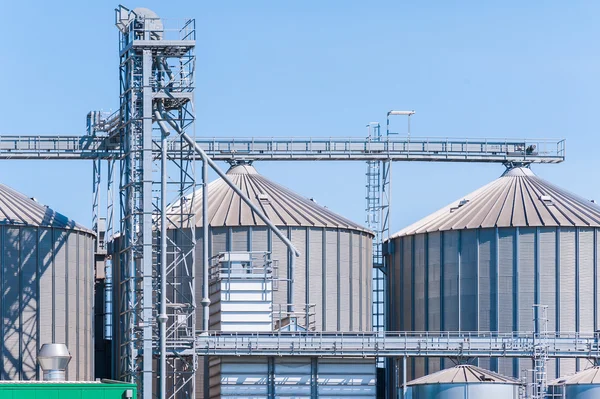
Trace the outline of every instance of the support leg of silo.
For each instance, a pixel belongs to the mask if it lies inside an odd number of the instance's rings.
[[[403,359],[403,377],[402,394],[402,398],[405,399],[407,396],[407,356],[404,356]]]

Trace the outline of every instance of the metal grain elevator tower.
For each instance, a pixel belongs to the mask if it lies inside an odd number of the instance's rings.
[[[195,225],[194,214],[183,204],[193,200],[196,183],[193,150],[180,138],[183,133],[193,136],[195,116],[194,111],[195,21],[191,19],[178,22],[160,19],[153,11],[142,8],[131,10],[120,5],[116,10],[116,25],[120,32],[120,109],[115,117],[102,121],[109,139],[120,147],[120,205],[121,235],[119,249],[120,277],[118,312],[117,342],[118,374],[120,378],[137,382],[143,398],[151,397],[154,391],[161,399],[181,396],[194,397],[197,357],[194,350],[196,319],[194,268]],[[177,214],[177,222],[172,222],[168,212]],[[159,371],[156,385],[153,364]],[[168,129],[158,129],[161,124],[168,125]],[[168,203],[182,205],[167,208]],[[187,349],[187,356],[177,355]]]

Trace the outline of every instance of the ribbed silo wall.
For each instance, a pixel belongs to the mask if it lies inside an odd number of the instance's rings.
[[[297,312],[304,304],[314,304],[312,320],[315,331],[371,331],[371,236],[363,232],[351,230],[302,227],[282,227],[283,231],[300,252],[301,256],[294,259],[294,302]],[[284,243],[265,227],[214,227],[209,230],[209,258],[221,252],[234,251],[270,251],[272,259],[277,261],[279,282],[273,296],[275,312],[280,307],[284,310],[287,303],[290,256]],[[198,240],[196,247],[196,297],[198,301],[202,297],[201,290],[202,229],[198,229],[196,233]],[[197,317],[197,327],[201,327],[201,317]],[[300,324],[304,324],[304,318],[300,318]]]
[[[582,383],[580,384],[549,386],[548,389],[548,394],[546,395],[546,399],[596,399],[600,397],[600,385],[596,384],[588,384]]]
[[[591,333],[600,328],[600,305],[598,294],[600,274],[598,270],[598,229],[590,228],[529,227],[525,228],[471,229],[410,235],[394,238],[389,242],[387,260],[389,267],[389,331],[495,331],[505,333],[516,331],[533,331],[533,304],[548,305],[548,331]],[[519,377],[521,369],[532,369],[531,360],[495,359],[479,359],[479,365],[505,375]],[[409,359],[407,370],[409,380],[453,365],[449,360],[433,358]],[[589,363],[583,360],[560,359],[548,361],[548,374],[550,378],[570,374],[588,367]]]
[[[66,343],[72,357],[66,375],[67,380],[93,380],[93,351],[92,332],[94,265],[94,236],[86,232],[54,228],[2,225],[0,229],[1,251],[0,255],[2,294],[0,305],[2,312],[2,327],[0,331],[2,380],[34,380],[41,377],[41,371],[37,364],[37,354],[43,343]]]
[[[477,399],[481,398],[490,399],[519,399],[519,389],[518,385],[511,384],[489,383],[467,383],[465,384],[441,384],[419,385],[410,387],[408,396],[412,399],[428,399],[432,398],[441,399]]]

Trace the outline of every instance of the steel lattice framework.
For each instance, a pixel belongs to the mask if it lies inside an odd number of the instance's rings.
[[[137,382],[142,397],[149,398],[156,394],[161,398],[194,397],[197,359],[194,349],[195,343],[196,313],[194,256],[195,240],[195,217],[188,204],[193,201],[196,185],[194,156],[191,147],[180,138],[183,133],[193,136],[194,117],[195,21],[187,20],[172,30],[165,26],[165,21],[147,13],[137,13],[121,6],[116,11],[116,24],[120,31],[120,110],[112,116],[93,111],[88,117],[88,137],[103,137],[94,158],[94,228],[98,228],[98,196],[101,174],[100,159],[108,159],[108,199],[107,204],[108,234],[113,230],[113,194],[115,159],[119,160],[120,181],[119,186],[120,236],[118,252],[120,266],[117,340],[118,374],[123,379]],[[168,346],[176,349],[167,356],[164,348]],[[179,354],[184,350],[189,352],[185,355]],[[155,376],[160,383],[156,387]]]

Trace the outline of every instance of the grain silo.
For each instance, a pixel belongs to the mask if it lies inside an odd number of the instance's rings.
[[[518,167],[507,170],[501,177],[433,214],[393,235],[388,242],[389,294],[389,329],[399,331],[493,331],[497,332],[532,331],[534,326],[533,304],[547,305],[548,331],[567,332],[592,332],[599,329],[600,304],[597,293],[598,265],[598,228],[600,224],[600,207],[593,202],[570,193],[535,176],[529,168]],[[480,366],[514,377],[519,377],[522,370],[532,368],[531,360],[495,359],[479,359]],[[410,359],[407,366],[408,378],[416,378],[449,365],[448,359]],[[588,361],[569,359],[548,361],[548,375],[552,378],[572,373],[589,366]]]
[[[328,209],[281,186],[260,175],[252,165],[242,164],[230,168],[227,175],[273,223],[284,232],[302,255],[294,261],[294,298],[288,298],[288,284],[290,268],[290,255],[287,248],[221,178],[209,184],[209,259],[222,252],[237,251],[267,251],[278,264],[278,277],[281,281],[273,294],[274,313],[291,302],[299,313],[303,313],[307,305],[310,305],[310,328],[317,331],[369,331],[371,327],[371,314],[372,232],[336,214]],[[197,226],[197,260],[202,259],[202,233],[201,190],[196,194],[194,203]],[[201,298],[201,284],[196,284],[197,298]],[[201,276],[201,264],[197,262],[197,276]],[[300,316],[299,324],[304,325],[304,317]],[[178,219],[174,215],[171,219],[176,224]]]
[[[595,399],[600,397],[600,366],[594,366],[573,375],[560,378],[549,383],[546,398],[549,399]]]
[[[292,327],[288,304],[294,305],[296,327],[317,331],[370,331],[372,327],[371,312],[372,246],[373,233],[363,227],[338,215],[311,199],[306,198],[263,177],[250,164],[240,164],[230,168],[226,175],[289,239],[302,255],[293,261],[293,299],[288,294],[292,267],[291,256],[286,246],[233,190],[224,180],[219,179],[209,184],[208,213],[209,225],[208,246],[211,263],[222,253],[224,259],[240,258],[245,253],[270,253],[270,259],[278,266],[272,292],[267,295],[272,305],[273,321],[272,330]],[[218,397],[226,392],[240,394],[244,392],[286,389],[290,392],[311,391],[327,392],[328,397],[347,397],[348,388],[361,397],[375,397],[375,359],[314,359],[301,357],[292,359],[249,359],[242,362],[237,358],[200,358],[196,384],[196,398]],[[201,329],[202,267],[202,189],[194,194],[193,206],[196,223],[196,278],[197,328]],[[210,309],[210,329],[223,329],[223,300],[217,301],[213,297]],[[249,323],[248,314],[241,314],[239,323],[229,321],[227,331],[263,331],[264,325],[250,329],[240,326]],[[175,226],[180,222],[176,203],[169,207],[169,222]],[[239,304],[241,311],[250,313],[254,311],[249,301]],[[120,272],[119,257],[114,257],[114,277],[118,279]],[[268,388],[268,384],[279,385],[280,378],[287,381],[285,386]],[[210,374],[210,393],[203,378]],[[178,242],[173,230],[169,235],[170,240]],[[115,303],[119,303],[118,290],[115,290]],[[281,318],[286,318],[291,324],[283,324]],[[115,249],[120,246],[116,238]],[[216,283],[209,278],[209,285]],[[235,256],[223,255],[235,252]],[[354,370],[353,376],[347,368]]]
[[[457,366],[439,371],[435,373],[422,377],[407,383],[407,389],[408,397],[412,399],[427,399],[431,398],[442,399],[515,399],[519,398],[519,390],[520,384],[517,380],[502,376],[484,369],[470,365],[457,365]]]
[[[94,266],[94,236],[92,232],[36,201],[5,186],[0,184],[0,223],[2,291],[1,305],[2,315],[2,327],[0,331],[2,380],[30,380],[41,379],[41,371],[37,364],[37,354],[44,343],[65,343],[73,358],[66,371],[66,380],[93,380],[93,353],[92,330]]]

